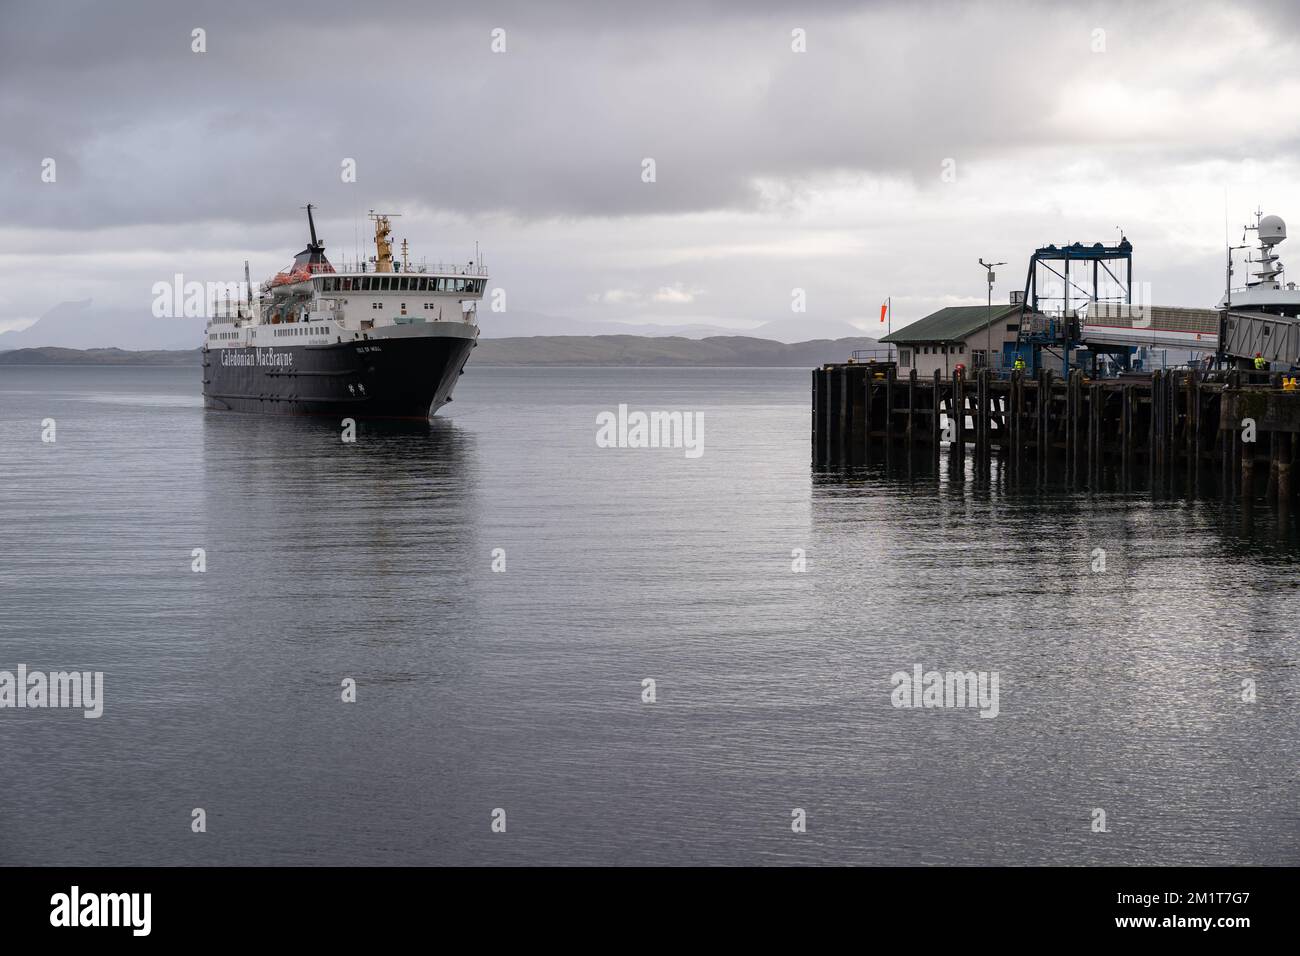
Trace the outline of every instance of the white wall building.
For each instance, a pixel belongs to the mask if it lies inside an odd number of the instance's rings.
[[[1016,342],[1019,325],[1020,304],[985,306],[964,306],[944,308],[882,338],[880,342],[894,345],[898,352],[898,376],[906,378],[915,367],[919,378],[931,378],[937,369],[942,377],[950,377],[955,366],[961,363],[969,374],[989,364],[996,369],[1003,366],[1004,345]],[[989,351],[994,355],[990,363],[986,357]]]

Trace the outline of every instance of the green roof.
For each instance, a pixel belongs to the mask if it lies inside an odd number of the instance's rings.
[[[1020,312],[1020,305],[995,305],[991,308],[982,305],[946,307],[878,340],[885,343],[948,342],[960,342],[991,323]]]

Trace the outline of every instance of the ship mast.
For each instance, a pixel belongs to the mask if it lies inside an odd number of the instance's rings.
[[[323,253],[324,245],[318,241],[313,219],[312,212],[315,204],[309,203],[304,207],[299,207],[306,209],[308,215],[310,236],[310,243],[308,249],[314,253]]]
[[[374,260],[376,273],[390,273],[394,271],[390,219],[401,214],[376,214],[372,209],[369,214],[369,218],[375,222],[375,242],[377,254]]]

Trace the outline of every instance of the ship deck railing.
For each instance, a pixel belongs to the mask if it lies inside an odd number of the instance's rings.
[[[328,265],[312,263],[308,267],[312,274],[327,275],[339,274],[344,275],[417,275],[437,275],[487,277],[488,272],[481,264],[429,263],[425,261],[411,262],[407,268],[402,268],[400,262],[395,262],[393,273],[376,273],[373,263],[345,259]],[[293,270],[285,270],[282,274],[286,275],[291,274]]]

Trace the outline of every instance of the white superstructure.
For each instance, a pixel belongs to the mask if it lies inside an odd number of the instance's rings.
[[[404,254],[399,262],[392,257],[389,216],[371,214],[376,224],[376,254],[367,262],[341,262],[338,268],[326,260],[312,224],[312,241],[292,266],[262,284],[257,298],[242,302],[227,300],[216,303],[205,334],[208,349],[279,347],[334,344],[373,338],[396,338],[434,334],[477,338],[476,308],[487,283],[487,271],[472,259],[464,265],[413,263]]]
[[[1230,264],[1228,290],[1219,303],[1219,308],[1255,310],[1293,316],[1300,314],[1300,292],[1296,283],[1285,281],[1285,269],[1275,250],[1287,237],[1285,221],[1274,215],[1265,215],[1257,211],[1257,225],[1246,227],[1246,231],[1255,231],[1260,248],[1247,253],[1245,264],[1249,278],[1243,286],[1232,287],[1231,277],[1237,272],[1236,264]]]

